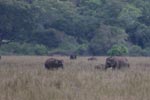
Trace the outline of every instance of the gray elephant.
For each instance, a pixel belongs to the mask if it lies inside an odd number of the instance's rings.
[[[127,58],[125,57],[121,57],[113,56],[115,57],[110,57],[106,58],[105,67],[105,69],[110,68],[115,69],[119,69],[125,67],[129,67],[130,66]]]
[[[71,60],[77,59],[77,55],[75,54],[71,54],[70,57]]]
[[[50,58],[46,60],[45,64],[45,68],[49,70],[51,70],[61,68],[63,69],[64,67],[63,66],[63,62],[64,61],[60,60],[54,58]]]

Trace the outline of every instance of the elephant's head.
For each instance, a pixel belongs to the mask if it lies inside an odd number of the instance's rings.
[[[105,69],[110,68],[115,68],[117,65],[117,60],[113,57],[108,57],[106,60]]]

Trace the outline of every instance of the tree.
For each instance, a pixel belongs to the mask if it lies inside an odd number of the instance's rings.
[[[122,10],[119,15],[118,18],[118,20],[122,22],[123,24],[123,26],[128,27],[135,23],[138,18],[139,17],[140,17],[142,13],[140,9],[135,7],[134,5],[128,4],[122,9]]]
[[[89,46],[89,50],[92,54],[97,55],[102,55],[107,54],[107,51],[115,44],[124,44],[126,43],[127,35],[124,30],[116,27],[104,25],[101,25],[99,29],[95,32],[95,35],[91,42],[91,44]]]
[[[50,48],[57,48],[61,42],[62,42],[64,37],[65,37],[65,34],[63,32],[56,30],[52,28],[51,29],[43,30],[35,32],[32,34],[32,38],[29,39],[33,40],[30,42],[36,42],[34,43],[42,44]]]
[[[145,24],[146,26],[150,26],[150,20],[149,22],[150,18],[150,2],[145,0],[145,2],[144,0],[141,4],[140,2],[140,7],[138,8],[141,8],[142,14],[143,15],[138,18],[139,22]],[[141,1],[142,0],[140,0],[140,1]]]
[[[129,34],[129,39],[131,42],[132,43],[135,45],[137,45],[143,48],[149,47],[150,45],[150,28],[149,27],[145,25],[140,23],[137,23],[131,27],[127,29],[127,33]]]
[[[34,23],[35,20],[34,20],[32,7],[28,4],[24,2],[20,1],[15,1],[9,0],[11,1],[0,2],[0,41],[5,40],[5,39],[8,40],[18,41],[19,40],[27,40],[28,38],[28,37],[33,30],[35,26]]]
[[[134,56],[141,56],[142,54],[142,48],[136,45],[132,45],[134,46],[130,46],[129,51],[129,55]]]
[[[130,45],[136,45],[141,48],[141,55],[149,55],[147,47],[150,47],[150,0],[0,0],[0,46],[3,40],[4,41],[14,42],[19,45],[18,47],[23,44],[33,44],[42,45],[49,48],[50,52],[55,51],[76,52],[80,54],[86,54],[88,53],[96,55],[106,55],[107,51],[111,49],[113,45],[119,44]],[[44,47],[38,46],[36,48],[42,48]],[[9,46],[10,43],[5,44]]]
[[[128,48],[125,46],[121,44],[117,44],[119,45],[113,45],[111,49],[108,50],[107,54],[110,56],[121,56],[129,54],[128,53]]]

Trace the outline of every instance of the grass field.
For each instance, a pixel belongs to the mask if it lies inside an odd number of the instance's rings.
[[[49,57],[45,56],[4,56],[0,61],[0,100],[150,100],[150,58],[138,57],[129,57],[128,59],[130,63],[130,68],[122,70],[114,70],[108,69],[107,71],[95,69],[94,66],[105,63],[105,57],[98,57],[98,61],[88,61],[86,57],[80,57],[76,60],[71,60],[67,57],[55,57],[64,60],[64,70],[61,69],[53,71],[49,71],[44,68],[44,62]]]

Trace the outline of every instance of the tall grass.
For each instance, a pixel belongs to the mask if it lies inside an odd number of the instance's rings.
[[[105,63],[105,57],[98,57],[98,61],[88,61],[86,57],[80,57],[76,60],[71,60],[67,57],[55,57],[64,60],[64,70],[61,69],[53,71],[49,71],[44,68],[44,62],[49,57],[43,56],[4,56],[0,61],[0,100],[150,100],[150,58],[139,57],[135,58],[131,57],[128,58],[131,66],[129,69],[119,70],[113,70],[109,69],[106,71],[93,68],[97,65]]]

